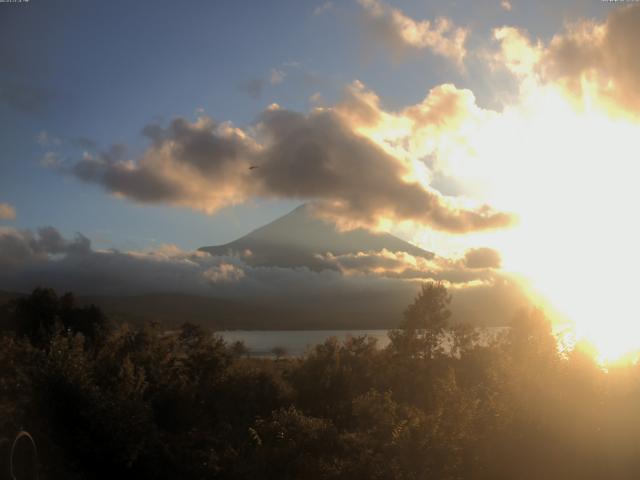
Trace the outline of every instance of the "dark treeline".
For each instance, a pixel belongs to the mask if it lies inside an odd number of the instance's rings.
[[[40,478],[49,479],[429,479],[628,479],[640,476],[640,370],[634,366],[604,371],[581,351],[559,353],[549,323],[534,309],[517,316],[508,331],[489,342],[479,342],[475,329],[449,326],[449,294],[441,284],[427,284],[405,313],[403,325],[392,333],[390,346],[379,350],[370,338],[352,338],[341,344],[333,339],[317,346],[303,358],[270,360],[246,358],[241,345],[229,345],[196,325],[185,324],[176,335],[165,335],[157,324],[138,328],[111,325],[97,307],[76,307],[72,294],[59,297],[51,290],[41,289],[13,302],[0,341],[0,446],[2,450],[0,478],[8,478],[8,452],[17,432],[27,430],[37,442]],[[27,471],[35,464],[24,455],[15,466]]]

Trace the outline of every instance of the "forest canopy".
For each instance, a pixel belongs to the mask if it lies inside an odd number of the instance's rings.
[[[0,341],[0,445],[3,462],[8,462],[10,447],[18,432],[27,430],[37,445],[37,462],[27,442],[17,442],[14,469],[28,479],[36,467],[41,478],[82,479],[86,478],[357,479],[503,479],[630,478],[640,471],[640,374],[636,365],[605,370],[581,350],[560,351],[548,320],[536,309],[523,310],[503,333],[480,342],[478,329],[449,325],[451,295],[441,283],[425,283],[385,348],[379,348],[372,338],[330,339],[308,351],[303,357],[250,358],[242,345],[225,343],[219,336],[196,325],[185,323],[176,334],[166,334],[158,323],[137,327],[112,324],[97,307],[77,306],[71,293],[60,296],[48,289],[37,289],[30,295],[13,301]]]

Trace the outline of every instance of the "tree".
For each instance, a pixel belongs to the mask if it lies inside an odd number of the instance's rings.
[[[27,337],[34,346],[46,346],[58,331],[62,331],[66,334],[74,335],[80,333],[88,340],[88,346],[93,347],[104,340],[111,327],[109,321],[100,309],[96,305],[78,306],[73,294],[67,293],[59,297],[53,289],[41,288],[36,288],[30,295],[16,299],[13,303],[12,329],[21,337]]]
[[[422,285],[420,291],[414,301],[404,312],[404,319],[400,326],[400,330],[390,331],[391,345],[398,353],[406,353],[413,357],[430,359],[442,352],[443,336],[452,312],[448,308],[451,301],[451,296],[444,285],[440,282],[429,282]]]
[[[244,342],[240,340],[233,342],[230,347],[231,351],[236,358],[240,358],[249,356],[250,352],[248,348]]]
[[[11,325],[18,336],[23,337],[27,337],[33,345],[39,346],[43,346],[48,343],[55,331],[55,324],[59,319],[58,315],[60,306],[58,297],[54,290],[46,288],[37,287],[30,295],[14,300],[12,307],[13,313]]]
[[[272,348],[271,353],[275,358],[277,360],[279,360],[287,356],[287,351],[285,347],[281,346],[276,346]]]

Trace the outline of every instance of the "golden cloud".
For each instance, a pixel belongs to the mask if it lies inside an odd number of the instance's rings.
[[[15,208],[11,205],[7,203],[0,203],[0,220],[11,220],[16,218],[16,213]]]
[[[363,9],[368,30],[377,38],[389,45],[395,51],[407,48],[426,49],[437,55],[444,57],[454,62],[458,67],[463,68],[466,53],[465,43],[469,32],[468,29],[456,26],[451,20],[445,17],[438,18],[434,21],[427,20],[417,21],[406,15],[401,10],[389,6],[379,0],[357,0]]]
[[[208,117],[201,117],[192,122],[181,118],[173,120],[168,127],[149,125],[143,131],[152,143],[137,160],[128,159],[123,148],[118,147],[94,156],[86,156],[66,171],[87,182],[100,184],[115,194],[141,202],[159,202],[188,207],[212,213],[226,206],[242,203],[250,198],[284,198],[314,201],[316,214],[332,220],[343,228],[365,227],[376,229],[383,223],[408,221],[438,230],[456,233],[502,228],[512,224],[512,216],[483,205],[474,205],[465,200],[446,197],[430,186],[427,168],[419,157],[429,152],[422,145],[454,134],[476,108],[472,93],[447,85],[434,89],[423,103],[398,113],[387,112],[380,108],[378,96],[356,81],[347,91],[344,101],[334,108],[318,108],[305,115],[273,105],[264,111],[255,125],[243,130],[227,122],[219,123]]]
[[[566,24],[563,31],[557,34],[547,43],[538,40],[532,41],[526,31],[512,27],[502,27],[494,31],[494,37],[500,44],[500,49],[492,58],[494,65],[502,65],[516,75],[534,77],[539,83],[556,85],[581,105],[598,104],[608,109],[610,113],[628,115],[637,118],[640,107],[640,92],[637,87],[640,77],[640,58],[635,47],[640,41],[640,4],[629,4],[612,10],[604,22],[582,20]]]

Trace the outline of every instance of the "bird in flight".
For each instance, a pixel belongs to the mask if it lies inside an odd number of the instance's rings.
[[[251,165],[253,166],[249,166],[249,170],[253,170],[259,168],[259,166]]]

